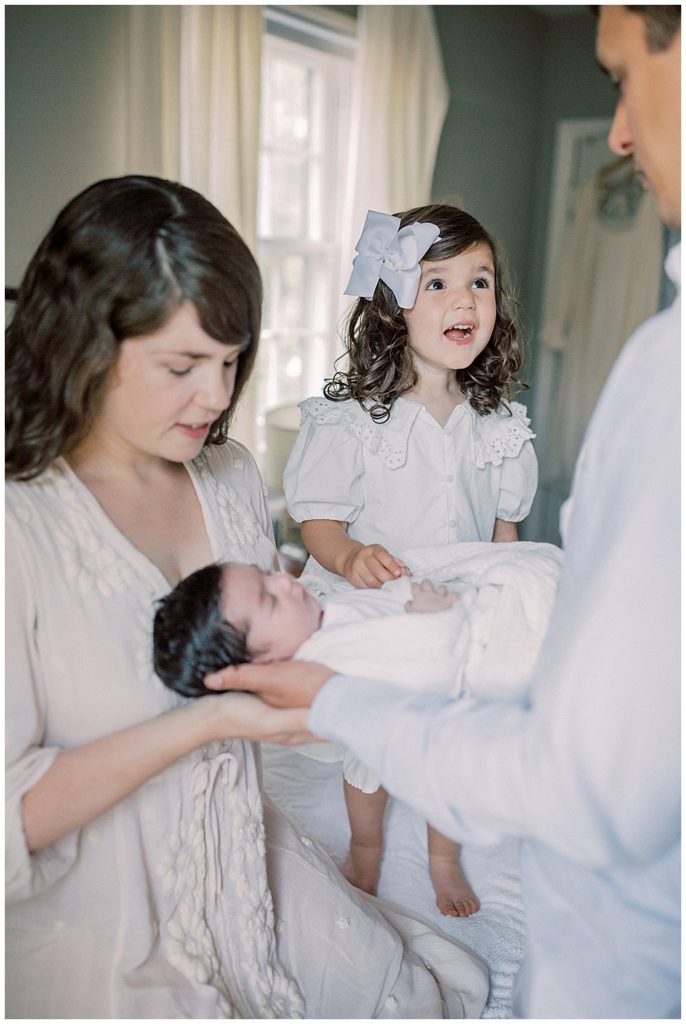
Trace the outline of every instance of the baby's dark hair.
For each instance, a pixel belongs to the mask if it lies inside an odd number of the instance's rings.
[[[155,672],[167,687],[186,697],[196,697],[216,693],[204,685],[204,676],[230,665],[236,665],[253,660],[247,646],[246,636],[223,618],[221,610],[222,588],[222,565],[212,564],[198,570],[179,582],[169,594],[157,602],[157,608],[153,628],[153,661]]]
[[[476,219],[465,211],[447,204],[434,204],[416,208],[400,214],[401,228],[418,221],[436,224],[441,236],[424,255],[423,260],[441,260],[460,254],[480,244],[488,245],[493,255],[495,276],[496,322],[489,343],[469,367],[455,371],[457,381],[480,416],[496,410],[504,400],[511,397],[511,388],[522,362],[517,326],[518,304],[513,294],[504,254],[499,244]],[[357,400],[376,422],[386,422],[395,399],[416,385],[418,378],[411,352],[407,344],[407,324],[393,293],[383,281],[379,281],[371,299],[360,298],[352,308],[347,325],[345,341],[348,370],[337,372],[325,382],[324,395],[332,401]]]

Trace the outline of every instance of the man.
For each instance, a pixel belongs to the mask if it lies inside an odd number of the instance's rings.
[[[522,883],[529,941],[515,991],[516,1017],[679,1017],[680,988],[679,540],[680,298],[673,306],[645,323],[627,343],[600,398],[577,465],[572,497],[564,512],[565,566],[551,625],[533,678],[531,703],[470,704],[402,693],[387,684],[334,676],[321,666],[287,665],[256,666],[222,672],[215,687],[253,689],[276,706],[313,705],[302,719],[316,735],[343,741],[380,776],[386,788],[424,813],[433,825],[461,843],[493,843],[510,834],[522,837]],[[680,224],[680,7],[603,6],[599,15],[597,55],[620,92],[609,144],[618,154],[632,153],[646,186],[655,192],[662,219],[672,227]],[[667,271],[679,286],[679,249],[668,257]]]

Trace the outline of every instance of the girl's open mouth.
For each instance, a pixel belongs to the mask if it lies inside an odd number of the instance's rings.
[[[457,323],[453,325],[444,332],[444,336],[450,341],[454,343],[461,344],[469,343],[472,339],[476,329],[474,324],[465,322],[466,323]]]

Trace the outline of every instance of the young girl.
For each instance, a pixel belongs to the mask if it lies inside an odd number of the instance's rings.
[[[301,404],[301,429],[283,478],[290,515],[302,525],[303,542],[311,555],[301,580],[319,595],[349,585],[376,588],[408,571],[396,554],[404,548],[462,541],[517,541],[516,523],[528,515],[537,485],[537,465],[524,406],[507,400],[521,361],[515,316],[516,304],[508,286],[504,260],[497,243],[471,215],[450,205],[429,205],[393,217],[369,211],[346,293],[359,296],[351,313],[347,333],[348,370],[337,372],[324,388],[325,398],[311,398]],[[376,891],[382,854],[382,821],[387,795],[382,789],[368,794],[353,786],[350,772],[344,783],[351,828],[351,849],[343,871],[353,883],[370,892]],[[459,864],[459,847],[428,826],[429,868],[440,911],[451,916],[469,916],[480,904]]]

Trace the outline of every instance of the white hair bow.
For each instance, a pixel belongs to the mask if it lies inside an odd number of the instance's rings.
[[[352,273],[344,294],[371,299],[379,279],[383,280],[393,292],[400,307],[409,309],[414,305],[419,287],[420,275],[419,262],[431,246],[439,237],[440,229],[432,223],[416,222],[399,230],[400,218],[390,215],[370,210],[367,215],[363,231],[357,244]]]

